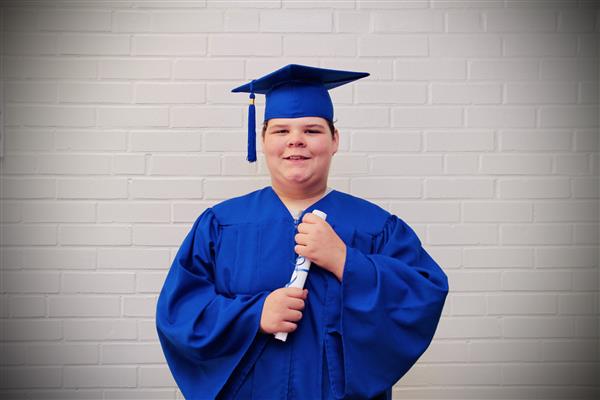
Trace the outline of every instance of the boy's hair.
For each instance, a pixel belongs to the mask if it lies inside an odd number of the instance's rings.
[[[335,130],[334,122],[328,119],[324,119],[326,120],[330,130],[333,139]],[[265,134],[267,129],[269,120],[265,120],[263,123],[262,129],[262,133],[261,134],[263,138]]]

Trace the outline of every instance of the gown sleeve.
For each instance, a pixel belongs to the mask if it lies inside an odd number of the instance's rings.
[[[256,294],[225,296],[217,293],[214,282],[215,272],[215,247],[218,243],[219,231],[218,222],[212,210],[207,209],[196,221],[180,247],[167,276],[157,302],[156,325],[159,339],[168,364],[174,378],[186,399],[207,399],[216,397],[240,361],[253,344],[254,340],[258,335],[263,304],[268,292],[260,292]]]
[[[381,233],[374,238],[375,254],[365,254],[357,249],[348,246],[344,272],[341,284],[341,298],[339,322],[336,329],[330,329],[326,337],[326,350],[329,361],[329,373],[332,380],[332,388],[336,397],[363,399],[377,396],[388,390],[408,371],[430,344],[439,320],[448,290],[447,277],[437,264],[422,247],[417,235],[408,225],[394,215],[390,214]]]

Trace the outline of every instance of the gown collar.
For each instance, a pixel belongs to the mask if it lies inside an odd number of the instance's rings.
[[[280,204],[282,209],[285,210],[288,215],[293,219],[298,219],[302,217],[304,213],[311,211],[316,208],[321,202],[328,198],[331,193],[336,191],[328,186],[323,196],[303,210],[295,210],[300,212],[295,215],[283,202],[271,186],[269,186],[265,189],[267,189],[275,199],[276,203]]]

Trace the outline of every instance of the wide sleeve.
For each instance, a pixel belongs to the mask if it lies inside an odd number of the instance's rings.
[[[156,325],[159,339],[168,364],[174,378],[185,397],[189,399],[204,399],[215,398],[240,361],[253,344],[259,330],[263,304],[268,292],[262,292],[251,295],[239,295],[225,296],[217,293],[214,285],[215,269],[215,248],[219,241],[219,225],[212,210],[208,209],[197,219],[189,233],[184,240],[171,266],[158,299],[156,314]]]
[[[341,284],[340,317],[338,327],[327,334],[326,343],[332,387],[336,396],[347,398],[369,398],[379,395],[390,388],[408,371],[430,344],[438,323],[448,290],[447,277],[438,265],[422,247],[417,235],[409,226],[396,216],[390,215],[381,233],[374,238],[375,254],[365,254],[357,249],[348,246],[344,272]]]

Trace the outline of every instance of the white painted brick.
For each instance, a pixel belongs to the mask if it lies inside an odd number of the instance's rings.
[[[176,127],[241,127],[243,117],[242,110],[238,108],[214,107],[184,107],[171,107],[171,126]]]
[[[467,346],[467,342],[450,341],[452,342],[439,342],[433,341],[428,349],[420,359],[424,363],[447,362],[468,362]]]
[[[131,196],[136,199],[160,199],[167,198],[171,199],[176,198],[201,198],[203,195],[203,179],[197,179],[189,178],[183,179],[179,178],[174,180],[168,179],[154,179],[134,178],[131,183]]]
[[[599,44],[597,34],[583,34],[578,36],[578,51],[577,53],[579,57],[592,57],[597,59],[599,54],[598,49]]]
[[[155,225],[135,225],[133,228],[133,245],[178,246],[182,242],[189,230],[188,226],[168,225],[159,226]]]
[[[392,127],[420,128],[443,127],[441,128],[454,127],[459,127],[463,126],[463,112],[461,108],[455,107],[429,107],[396,107],[392,108]]]
[[[565,104],[576,103],[577,99],[577,85],[574,83],[546,83],[510,83],[506,85],[506,104]]]
[[[91,222],[95,219],[95,208],[93,204],[89,203],[71,203],[43,202],[39,203],[24,203],[24,220],[27,222]]]
[[[155,272],[143,273],[141,272],[136,274],[136,291],[140,293],[144,293],[157,294],[159,293],[165,281],[166,276],[166,272],[153,273]]]
[[[171,73],[171,62],[167,60],[139,59],[103,59],[98,62],[99,76],[106,79],[162,79],[169,78]]]
[[[123,310],[124,316],[133,317],[154,317],[156,312],[156,306],[157,296],[145,297],[123,297]]]
[[[570,290],[572,286],[571,281],[571,273],[564,271],[549,271],[538,270],[534,271],[504,271],[502,275],[502,290],[534,290],[539,291]]]
[[[135,291],[135,275],[132,273],[93,273],[87,272],[83,273],[73,272],[64,272],[61,277],[61,293],[131,293]]]
[[[598,285],[598,280],[599,276],[597,267],[592,269],[580,270],[573,271],[573,290],[578,291],[597,291]]]
[[[115,317],[120,315],[120,300],[118,296],[104,296],[100,297],[94,296],[58,296],[49,298],[49,313],[50,317]]]
[[[426,132],[425,139],[425,147],[427,151],[473,151],[482,152],[494,150],[494,135],[493,131],[480,130],[474,131],[453,130],[451,131],[434,131]]]
[[[433,225],[428,228],[428,239],[431,244],[453,245],[458,244],[467,245],[494,244],[498,244],[498,227],[494,224],[458,224],[454,225]]]
[[[55,293],[59,292],[59,273],[39,272],[4,272],[2,282],[3,291],[10,293]]]
[[[136,387],[131,389],[115,390],[112,389],[103,391],[105,399],[110,400],[135,400],[133,399],[147,400],[183,399],[183,395],[179,391],[172,388],[176,384],[172,384],[170,389],[160,390],[155,389],[145,390]],[[176,393],[179,393],[178,398]]]
[[[136,85],[135,92],[135,102],[140,104],[147,103],[158,103],[162,104],[173,103],[203,103],[206,101],[205,94],[205,84],[180,83],[141,83]]]
[[[0,221],[3,223],[11,223],[21,222],[23,217],[22,216],[22,205],[17,202],[13,202],[15,203],[3,201],[0,205]]]
[[[375,12],[371,13],[373,28],[373,32],[381,33],[391,32],[414,33],[421,33],[442,32],[444,28],[444,14],[438,11],[424,10],[415,10],[413,11],[397,11]]]
[[[3,177],[0,182],[1,188],[1,194],[2,198],[7,199],[13,198],[14,199],[37,199],[52,198],[56,196],[56,179],[46,179],[34,178],[30,179],[24,178],[5,178]]]
[[[575,224],[574,229],[574,244],[597,244],[600,238],[600,233],[598,227],[598,223],[594,224]]]
[[[59,85],[59,101],[62,103],[131,103],[132,97],[132,85],[128,83],[93,83],[89,82],[83,83],[76,83],[66,82]]]
[[[126,154],[122,155],[116,155],[111,157],[111,172],[114,174],[144,174],[146,170],[146,157],[143,155],[133,155]]]
[[[178,80],[183,79],[229,79],[242,80],[244,77],[244,62],[239,60],[217,59],[180,59],[173,62],[173,78]]]
[[[35,33],[7,33],[4,37],[4,54],[11,55],[55,55],[57,48],[57,35],[48,33],[41,34]]]
[[[596,82],[579,82],[579,87],[578,103],[589,104],[598,104],[599,100],[600,85]]]
[[[425,198],[492,198],[494,193],[494,182],[490,179],[439,179],[434,178],[425,180]]]
[[[21,155],[8,155],[3,157],[3,172],[5,175],[22,174],[35,174],[38,168],[37,165],[37,158],[33,156]]]
[[[33,245],[55,245],[57,242],[57,229],[55,225],[15,224],[1,226],[1,235],[0,240],[2,245],[8,246]]]
[[[562,198],[569,197],[571,190],[569,180],[560,178],[542,178],[538,179],[499,179],[498,184],[498,189],[500,198],[510,199],[511,198]]]
[[[241,131],[237,133],[221,132],[213,132],[215,133],[208,132],[203,135],[203,149],[208,152],[219,151],[247,151],[247,139],[244,140]]]
[[[3,356],[3,367],[9,366],[20,365],[24,365],[26,362],[26,346],[10,344],[2,344],[0,347],[0,351]]]
[[[111,15],[110,11],[96,11],[88,10],[84,11],[66,10],[40,10],[38,13],[38,29],[44,31],[111,31]]]
[[[464,222],[523,222],[532,221],[532,206],[530,203],[518,202],[504,202],[463,202],[462,207],[462,214]]]
[[[466,124],[468,127],[501,128],[511,128],[534,127],[536,122],[536,113],[534,108],[528,107],[517,107],[503,106],[499,107],[485,106],[473,106],[466,109]]]
[[[371,83],[357,84],[355,88],[357,101],[363,104],[380,104],[384,103],[401,104],[424,104],[427,99],[427,87],[423,84],[398,84],[387,82],[375,82]]]
[[[201,148],[202,135],[196,132],[177,132],[166,131],[162,132],[150,131],[143,131],[137,132],[131,132],[130,141],[131,151],[138,151],[159,152],[170,151],[199,151]]]
[[[358,37],[358,54],[362,57],[367,56],[375,56],[379,57],[386,56],[428,56],[428,41],[427,36],[423,35],[378,34],[371,34]],[[349,45],[349,43],[336,42],[338,43],[328,43],[331,45]],[[339,56],[351,56],[355,54],[345,54],[335,53]],[[286,52],[289,49],[285,48]],[[429,54],[433,56],[436,54]]]
[[[215,175],[220,173],[220,157],[211,155],[201,156],[187,156],[155,155],[150,158],[150,162],[149,175],[156,175],[197,176],[202,177],[208,175]]]
[[[62,372],[61,368],[53,367],[16,367],[12,368],[2,368],[3,382],[3,388],[20,388],[22,392],[24,389],[47,388],[57,388],[61,387],[61,380]]]
[[[514,10],[498,11],[497,10],[485,12],[487,32],[551,32],[556,31],[557,19],[556,12],[552,11],[538,10]]]
[[[102,249],[98,249],[98,268],[107,269],[159,269],[163,270],[169,268],[171,263],[171,257],[169,251],[165,249],[147,248],[110,248]]]
[[[513,244],[515,245],[524,243],[541,245],[546,244],[570,244],[572,241],[572,230],[571,226],[564,224],[507,224],[500,227],[502,244]]]
[[[63,106],[6,105],[5,124],[10,125],[39,126],[44,126],[89,127],[95,125],[95,113],[94,109],[89,107]]]
[[[369,172],[369,158],[365,155],[342,153],[337,153],[333,159],[331,164],[330,175],[334,176],[346,175],[350,176],[365,175]]]
[[[178,222],[193,223],[197,218],[205,209],[214,205],[216,203],[213,201],[208,201],[206,202],[201,202],[185,203],[175,202],[173,205],[173,222]]]
[[[247,179],[227,178],[209,178],[204,181],[205,199],[225,199],[241,195],[258,189],[270,184],[270,179],[266,178],[251,178]]]
[[[413,131],[383,132],[368,131],[364,132],[351,132],[351,147],[352,151],[369,152],[389,152],[416,151],[420,150],[421,135],[417,132]]]
[[[473,80],[490,80],[511,81],[534,80],[538,78],[538,62],[535,60],[474,60],[469,62],[469,78]]]
[[[594,362],[598,350],[598,343],[593,341],[556,341],[555,340],[542,342],[542,356],[544,361],[564,362],[567,361],[587,361]]]
[[[507,342],[493,341],[479,341],[469,343],[469,359],[473,362],[525,362],[540,361],[541,354],[540,343],[536,341],[516,341],[512,340]]]
[[[43,174],[58,174],[91,175],[102,175],[110,173],[110,157],[102,155],[80,155],[58,154],[51,154],[49,155],[42,155],[38,156],[38,173]]]
[[[458,59],[448,59],[444,58],[440,59],[430,58],[425,60],[421,59],[416,59],[398,60],[394,61],[394,78],[397,80],[405,80],[409,81],[420,80],[461,80],[466,78],[467,70],[465,61]]]
[[[596,16],[588,11],[583,9],[579,9],[575,10],[560,10],[558,18],[558,32],[592,32],[594,31]]]
[[[41,341],[60,340],[62,337],[62,321],[56,320],[42,319],[20,320],[10,319],[3,322],[3,341]]]
[[[208,40],[208,54],[215,56],[234,56],[238,57],[243,56],[277,56],[282,54],[282,40],[281,36],[272,34],[246,34],[242,36],[225,34],[216,34],[210,36]],[[293,47],[285,50],[293,55]]]
[[[444,156],[444,170],[446,174],[457,174],[461,175],[470,174],[474,174],[478,173],[479,169],[479,156],[475,154],[458,155],[456,154],[451,154]]]
[[[97,73],[97,62],[93,60],[86,60],[78,58],[71,58],[67,57],[55,58],[29,57],[25,58],[21,57],[5,57],[4,66],[4,73],[7,78],[39,78],[58,79],[62,78],[75,79],[95,78]]]
[[[500,36],[492,35],[469,35],[465,34],[445,35],[438,35],[434,34],[429,36],[429,55],[436,57],[498,57],[502,55],[502,41]]]
[[[500,365],[452,365],[452,369],[445,366],[426,366],[427,381],[434,385],[473,385],[477,384],[488,385],[495,385],[501,382]]]
[[[23,253],[22,265],[24,268],[37,269],[93,269],[96,265],[96,251],[89,249],[41,248],[36,249],[30,248]]]
[[[168,108],[162,107],[103,107],[98,109],[98,126],[138,127],[166,127],[169,123],[169,112]]]
[[[533,250],[520,248],[505,248],[507,247],[495,248],[478,247],[476,248],[466,248],[464,251],[464,260],[463,265],[467,268],[528,268],[533,266]]]
[[[142,387],[172,387],[176,385],[169,370],[166,366],[143,366],[139,368],[140,374],[139,385]]]
[[[336,32],[345,33],[364,33],[369,32],[370,26],[370,15],[362,12],[348,11],[339,11],[334,14],[335,22]]]
[[[510,385],[526,384],[531,385],[559,385],[582,384],[593,384],[596,380],[597,376],[597,372],[595,368],[589,366],[589,364],[573,364],[568,365],[562,364],[547,364],[541,365],[518,365],[513,368],[506,366],[503,367],[503,383]]]
[[[599,211],[598,202],[592,201],[587,202],[583,201],[576,202],[541,203],[534,205],[534,215],[536,221],[549,222],[567,222],[571,221],[586,222],[598,221],[599,217]]]
[[[436,334],[436,338],[441,339],[457,339],[480,338],[496,338],[501,336],[501,319],[496,317],[484,317],[479,316],[475,317],[460,317],[444,318],[440,320]]]
[[[103,34],[64,34],[58,37],[58,53],[68,55],[128,55],[130,51],[129,37],[125,35]]]
[[[503,319],[503,333],[506,338],[553,338],[572,337],[574,330],[574,321],[572,318],[560,317],[507,317]]]
[[[481,156],[481,172],[488,174],[505,174],[528,175],[537,175],[550,174],[552,169],[552,157],[548,155],[513,155],[491,154],[485,154]]]
[[[357,42],[355,38],[344,34],[330,35],[326,35],[304,34],[300,35],[296,34],[291,34],[283,36],[283,54],[294,56],[308,56],[313,57],[317,56],[324,57],[336,57],[357,56]],[[363,44],[359,38],[358,45],[360,49]]]
[[[462,10],[460,11],[450,11],[446,12],[446,28],[447,32],[456,33],[483,32],[484,30],[483,15],[478,11],[466,11]]]
[[[105,344],[101,346],[101,355],[103,364],[139,364],[160,363],[164,363],[164,356],[158,343],[152,344],[139,344]]]
[[[528,315],[551,314],[556,314],[558,307],[558,303],[556,295],[546,294],[504,294],[500,295],[489,295],[487,298],[487,307],[489,315]]]
[[[64,327],[64,337],[66,340],[73,341],[89,340],[96,341],[121,340],[133,340],[137,338],[136,322],[132,319],[102,319],[98,320],[84,319],[66,319],[63,321]]]
[[[430,202],[420,200],[416,202],[392,202],[390,205],[390,212],[401,217],[408,222],[458,222],[460,212],[460,208],[459,204],[452,202],[442,202],[434,201]]]
[[[61,225],[59,228],[59,242],[63,245],[124,245],[131,244],[131,230],[130,226],[102,225]]]
[[[53,149],[53,133],[45,129],[34,129],[36,128],[18,129],[6,128],[4,131],[4,145],[5,151],[21,150],[26,151],[48,151]]]
[[[98,345],[69,344],[61,343],[59,344],[53,344],[33,345],[27,348],[27,363],[32,365],[81,364],[96,364],[98,361]]]
[[[134,203],[126,202],[107,202],[98,204],[98,222],[133,222],[137,223],[142,222],[170,222],[170,208],[168,204],[158,203],[138,202]]]
[[[536,265],[545,268],[551,267],[562,268],[585,267],[592,267],[598,264],[599,255],[597,251],[593,246],[587,247],[582,246],[564,247],[553,247],[549,248],[540,248],[536,249],[535,258],[536,256]]]
[[[598,126],[598,122],[597,107],[583,106],[578,106],[576,107],[542,107],[540,110],[540,126],[544,127],[569,128],[577,127],[580,128],[589,128]]]
[[[35,318],[44,317],[46,314],[46,307],[45,298],[41,296],[18,296],[10,295],[10,303],[8,306],[8,315],[12,318]]]
[[[135,35],[133,38],[132,53],[136,55],[146,56],[150,55],[163,56],[190,56],[205,55],[207,51],[207,39],[206,35],[171,35],[167,36],[161,35]]]
[[[327,10],[269,10],[260,12],[260,32],[300,32],[304,33],[327,32],[332,32],[332,13]]]
[[[504,55],[511,57],[519,56],[524,57],[552,57],[575,56],[577,49],[577,38],[575,35],[555,34],[546,33],[542,35],[525,35],[513,34],[504,36]]]
[[[221,175],[227,176],[228,175],[237,175],[254,176],[258,174],[257,163],[250,163],[245,159],[243,155],[239,154],[233,155],[228,155],[226,154],[221,157]]]
[[[48,82],[6,82],[4,88],[4,101],[9,103],[18,102],[56,103],[57,99],[57,84]]]
[[[599,330],[598,325],[598,321],[599,323],[598,317],[579,317],[575,319],[575,336],[578,337],[593,338],[597,338]]]
[[[4,30],[8,32],[17,31],[33,31],[37,30],[38,24],[38,15],[36,11],[32,9],[5,7],[3,10],[5,21],[3,25]]]
[[[443,156],[439,155],[378,155],[370,158],[370,172],[375,175],[396,175],[422,176],[441,175],[443,172]]]
[[[226,9],[224,13],[224,30],[227,32],[254,32],[259,30],[259,12],[255,10]]]
[[[528,130],[506,130],[499,133],[500,149],[504,151],[569,151],[571,148],[571,140],[572,136],[571,132],[562,130],[557,131],[551,130],[534,131]]]
[[[127,180],[122,178],[94,178],[88,179],[83,178],[79,179],[58,179],[56,185],[58,198],[75,199],[84,199],[88,198],[99,199],[114,199],[127,197]]]
[[[500,104],[502,101],[502,86],[497,84],[441,84],[433,83],[431,86],[431,94],[432,104]]]
[[[561,81],[565,80],[588,81],[597,81],[599,74],[596,61],[592,58],[568,58],[549,58],[540,60],[539,73],[540,79],[545,80],[557,80]]]
[[[394,9],[417,8],[426,8],[429,6],[428,1],[424,0],[410,0],[399,2],[392,2],[384,0],[357,0],[356,5],[358,9],[366,9],[364,10],[373,9]]]
[[[156,327],[156,323],[154,318],[148,319],[143,319],[139,318],[138,323],[139,341],[150,341],[155,343],[159,341]]]
[[[353,127],[351,128],[366,128],[373,129],[383,127],[390,127],[389,109],[381,107],[338,107],[335,111],[335,119],[339,121],[335,125],[339,128]]]
[[[453,296],[449,296],[446,301],[451,301],[452,307],[452,315],[458,316],[481,315],[486,314],[486,301],[484,295],[460,294],[454,294]]]
[[[43,389],[32,392],[31,399],[41,400],[55,397],[66,400],[96,400],[101,399],[103,394],[101,390],[95,389],[63,389]]]
[[[571,294],[567,294],[559,295],[559,304],[558,313],[564,315],[587,315],[597,314],[598,310],[598,298],[597,294],[590,294],[575,293]]]
[[[85,388],[88,387],[136,387],[137,375],[136,367],[94,366],[79,366],[77,367],[64,367],[64,376],[63,381],[65,387]]]
[[[113,13],[113,23],[112,27],[114,32],[148,32],[152,30],[152,14],[148,12],[144,12],[124,10],[115,10]]]
[[[375,199],[390,198],[420,198],[422,194],[422,185],[420,179],[388,177],[384,178],[373,177],[375,178],[356,178],[351,180],[351,189],[350,193],[356,196]]]
[[[152,22],[151,29],[155,32],[215,32],[222,31],[223,27],[223,22],[222,11],[212,10],[192,11],[188,10],[174,11],[163,11],[152,13]]]
[[[55,132],[54,140],[55,146],[57,150],[70,151],[68,150],[78,151],[82,150],[95,151],[124,151],[127,147],[127,137],[126,132],[120,131],[78,131],[69,131],[59,130]]]
[[[599,198],[599,185],[598,180],[595,176],[594,178],[578,178],[572,179],[573,197],[578,198]]]

